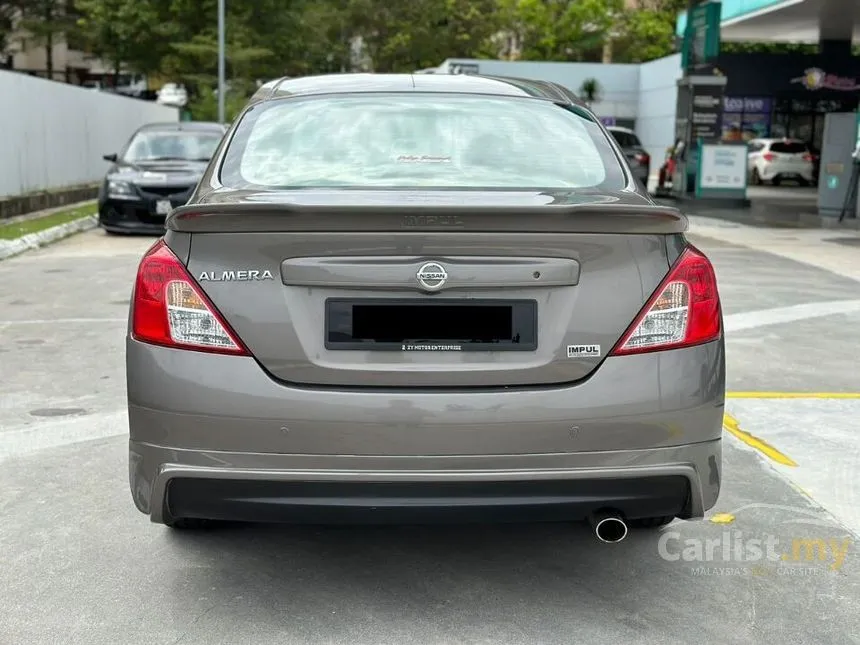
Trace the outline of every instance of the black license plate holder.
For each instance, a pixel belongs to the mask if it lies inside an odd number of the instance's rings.
[[[536,300],[506,299],[405,299],[387,298],[365,299],[330,298],[325,301],[325,347],[329,350],[343,350],[421,352],[532,351],[537,349],[538,309]]]

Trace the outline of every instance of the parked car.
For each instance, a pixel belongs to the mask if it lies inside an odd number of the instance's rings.
[[[776,186],[787,180],[807,185],[815,182],[816,178],[815,168],[816,164],[816,159],[808,145],[803,141],[791,139],[780,139],[761,138],[751,140],[748,145],[748,168],[751,184],[758,185],[769,182]]]
[[[643,147],[640,140],[634,131],[629,129],[618,126],[607,126],[607,130],[611,133],[624,153],[633,172],[637,179],[647,188],[650,174],[650,165],[651,161],[650,156]]]
[[[164,233],[166,215],[175,207],[186,203],[226,131],[224,125],[206,122],[150,123],[135,132],[119,154],[106,154],[103,158],[111,163],[98,195],[99,221],[102,228],[111,233],[129,232]]]
[[[725,357],[720,300],[713,265],[685,236],[687,220],[677,209],[656,204],[626,170],[626,161],[592,113],[553,84],[469,75],[342,75],[284,80],[264,85],[236,119],[190,199],[168,215],[166,233],[141,258],[133,293],[126,349],[131,493],[137,508],[155,522],[186,529],[210,520],[270,521],[559,520],[589,519],[599,540],[617,543],[631,526],[656,527],[679,518],[699,518],[715,504],[720,490]]]
[[[188,96],[186,88],[182,85],[174,83],[165,83],[157,92],[156,102],[160,104],[170,106],[182,108],[186,106],[188,101]]]

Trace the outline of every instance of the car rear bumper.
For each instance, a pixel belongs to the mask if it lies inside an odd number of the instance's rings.
[[[667,516],[696,519],[715,504],[721,487],[721,440],[655,450],[539,455],[438,458],[426,457],[401,457],[388,459],[342,456],[269,455],[186,451],[130,442],[130,479],[135,503],[156,524],[183,517],[246,521],[309,522],[369,522],[442,520],[447,521],[490,520],[494,521],[579,520],[603,508],[615,509],[628,519]]]
[[[811,164],[802,166],[785,164],[765,164],[760,170],[760,174],[761,178],[768,181],[777,178],[799,178],[809,182],[813,181],[814,177],[814,172]]]
[[[312,520],[329,515],[370,519],[401,518],[445,512],[455,518],[485,511],[515,520],[556,513],[574,520],[608,505],[632,518],[662,515],[697,518],[714,505],[719,495],[725,370],[723,342],[667,352],[608,358],[592,376],[576,385],[514,390],[500,388],[484,390],[328,389],[292,386],[274,381],[253,359],[168,349],[127,341],[130,440],[130,486],[136,506],[158,523],[174,517],[213,517],[223,519]]]

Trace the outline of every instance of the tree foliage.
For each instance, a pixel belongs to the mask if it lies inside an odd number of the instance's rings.
[[[74,6],[69,0],[19,0],[14,3],[16,11],[16,18],[13,27],[27,32],[31,40],[44,47],[46,52],[46,72],[49,77],[53,77],[54,68],[53,53],[54,44],[58,42],[58,37],[68,32],[74,31],[76,18]]]
[[[8,49],[13,31],[18,8],[18,4],[16,0],[0,0],[0,67],[4,66],[6,53]]]
[[[602,94],[602,88],[598,80],[594,78],[588,78],[583,81],[578,90],[579,97],[584,101],[589,104],[599,101]]]
[[[226,0],[226,67],[231,89],[226,102],[241,102],[260,82],[274,77],[363,70],[383,72],[410,71],[438,65],[447,58],[499,58],[528,60],[637,63],[668,55],[676,49],[675,26],[678,13],[686,8],[687,0],[555,0],[315,0]],[[186,85],[199,111],[211,111],[217,71],[217,0],[0,0],[0,54],[11,35],[15,15],[35,40],[47,46],[60,33],[84,40],[87,51],[102,58],[114,69],[132,70]],[[726,51],[761,51],[763,46],[727,44]],[[766,51],[802,51],[803,47],[768,46]]]
[[[623,62],[671,53],[677,0],[647,0],[649,9],[630,12],[624,0],[410,0],[404,3],[387,0],[227,0],[227,61],[230,78],[252,78],[364,69],[382,72],[409,71],[437,65],[447,58],[519,58],[528,60],[601,61],[607,40],[617,44],[614,59]],[[144,73],[156,72],[194,86],[212,83],[216,67],[216,32],[217,0],[0,0],[0,8],[5,3],[23,3],[37,33],[52,34],[61,29],[74,29],[87,40],[89,50],[117,68],[127,66]],[[72,4],[79,14],[73,26],[60,19],[59,8]]]
[[[90,51],[112,64],[115,71],[120,72],[124,64],[133,62],[138,71],[145,72],[156,71],[160,61],[153,53],[153,47],[160,35],[158,10],[153,3],[137,0],[77,0],[76,7],[81,14],[76,23],[76,27],[88,42]]]
[[[672,53],[676,6],[681,0],[648,0],[648,10],[630,11],[623,0],[410,0],[404,3],[387,0],[227,0],[227,65],[229,78],[248,81],[276,76],[358,70],[409,71],[437,65],[447,58],[496,58],[500,56],[530,60],[601,61],[607,40],[616,43],[614,60],[625,62]],[[75,26],[87,39],[90,50],[118,67],[124,66],[178,80],[194,88],[213,85],[217,64],[216,0],[72,0],[81,15]],[[71,0],[13,0],[30,3],[57,3]]]
[[[623,13],[623,0],[499,0],[505,28],[515,33],[522,46],[521,59],[528,60],[579,61],[600,61],[605,41],[611,37]]]

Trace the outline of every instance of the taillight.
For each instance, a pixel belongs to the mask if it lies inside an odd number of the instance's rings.
[[[136,340],[147,343],[176,348],[247,356],[247,350],[199,287],[179,260],[163,241],[159,240],[146,252],[139,265],[132,304],[132,335]]]
[[[623,355],[693,346],[719,339],[721,332],[721,309],[715,273],[709,260],[696,247],[688,246],[610,354]]]
[[[776,155],[772,153],[764,153],[762,156],[763,159],[768,162],[772,162],[776,159]]]
[[[650,162],[650,156],[646,153],[640,153],[635,156],[636,161],[641,165],[648,165]]]
[[[803,159],[804,161],[809,162],[813,162],[814,160],[814,156],[808,153],[806,154],[804,154]]]

